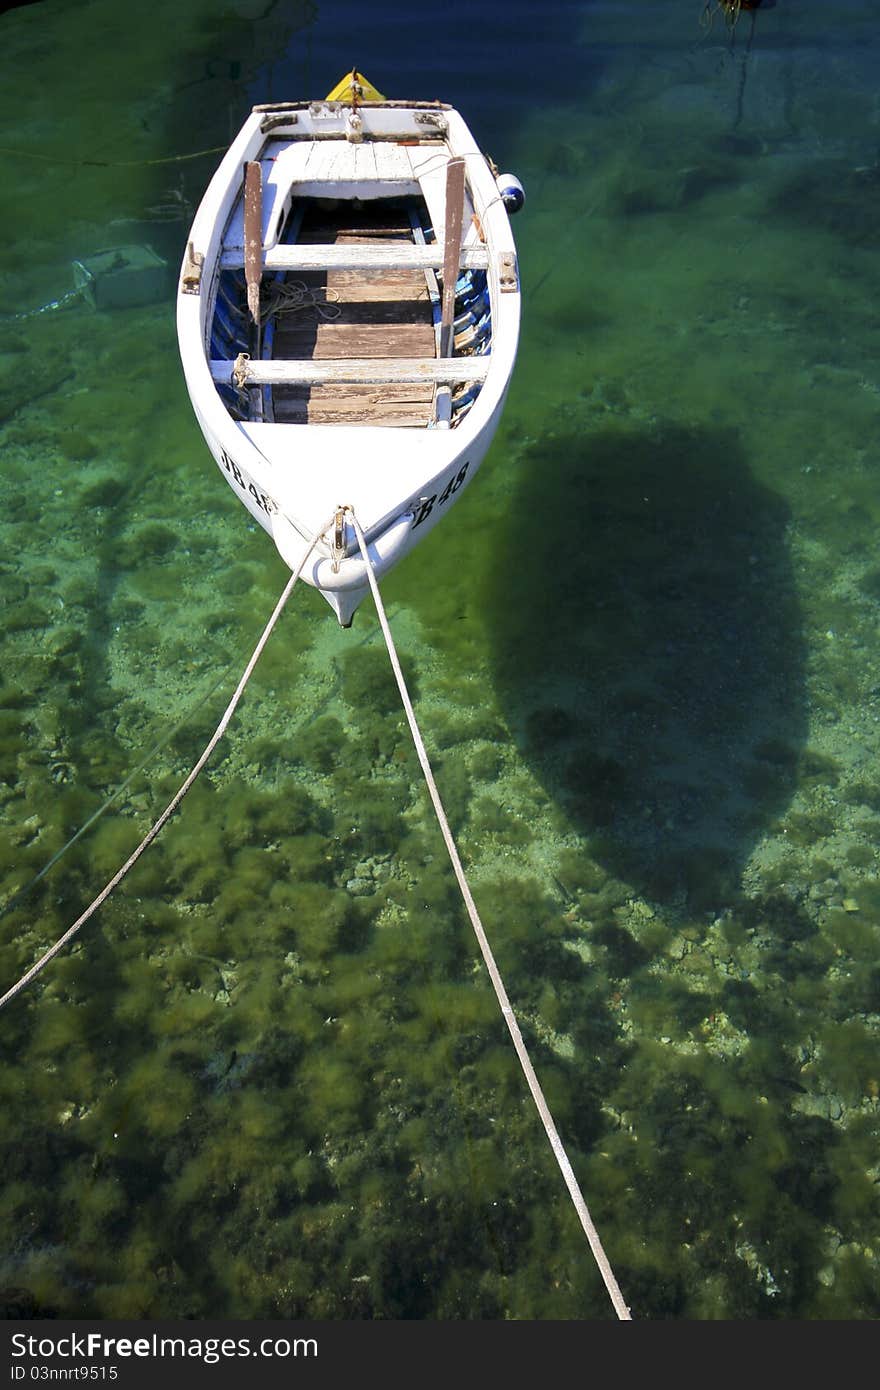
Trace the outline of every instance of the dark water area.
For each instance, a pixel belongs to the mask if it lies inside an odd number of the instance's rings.
[[[459,106],[484,149],[526,183],[527,202],[515,225],[524,291],[521,348],[506,411],[485,465],[451,514],[384,583],[385,600],[453,830],[529,1050],[624,1297],[637,1319],[866,1320],[880,1315],[880,872],[880,623],[877,268],[880,215],[879,5],[778,0],[736,17],[700,0],[364,7],[307,0],[165,3],[126,13],[106,0],[43,0],[0,16],[0,207],[7,232],[0,254],[3,662],[0,668],[0,994],[62,934],[131,852],[202,751],[287,577],[281,560],[217,474],[186,398],[174,334],[174,285],[189,221],[222,151],[253,102],[323,96],[353,64],[390,97],[437,97]],[[10,1318],[606,1319],[614,1314],[525,1088],[427,800],[371,606],[342,632],[321,596],[298,587],[221,746],[165,831],[71,945],[0,1014],[0,1311]],[[141,258],[148,287],[137,303],[97,306],[77,291],[76,265],[120,248]]]
[[[427,94],[466,110],[483,135],[491,121],[493,136],[502,130],[516,131],[526,109],[567,92],[577,98],[589,82],[592,63],[580,36],[584,5],[554,0],[539,10],[522,0],[507,4],[487,0],[469,13],[466,33],[453,7],[445,13],[430,6],[384,5],[369,11],[354,2],[318,6],[306,40],[272,62],[266,76],[270,99],[282,99],[281,93],[296,90],[326,92],[338,81],[342,52],[385,93]]]
[[[785,537],[789,515],[783,500],[752,477],[734,430],[675,426],[637,430],[586,429],[575,407],[572,420],[530,449],[497,571],[504,578],[491,597],[493,661],[509,712],[534,770],[584,834],[594,835],[609,868],[650,897],[668,902],[681,895],[710,907],[734,891],[748,856],[791,799],[807,734],[804,643],[800,608]]]

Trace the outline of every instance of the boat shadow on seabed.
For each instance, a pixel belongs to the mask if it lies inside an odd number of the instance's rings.
[[[752,848],[789,802],[796,782],[807,728],[800,611],[784,537],[788,516],[785,502],[751,476],[736,438],[729,432],[661,425],[650,430],[562,431],[529,444],[497,574],[506,578],[490,609],[499,691],[527,758],[548,791],[562,805],[600,863],[650,898],[700,909],[716,907],[736,886]]]

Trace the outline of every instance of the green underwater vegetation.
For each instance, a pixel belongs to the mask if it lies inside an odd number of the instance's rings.
[[[842,60],[834,104],[816,83],[788,84],[771,47],[750,75],[738,124],[735,62],[721,36],[696,48],[685,18],[679,57],[630,51],[611,8],[585,7],[597,56],[574,105],[536,107],[506,139],[531,195],[516,229],[525,291],[522,345],[511,398],[487,461],[453,513],[383,585],[396,643],[476,899],[537,1071],[632,1314],[655,1319],[871,1319],[880,1315],[880,874],[880,650],[877,621],[876,324],[863,289],[875,197],[868,83]],[[77,939],[0,1016],[0,1314],[42,1318],[601,1319],[612,1311],[529,1099],[433,818],[370,604],[343,633],[318,594],[298,586],[223,743],[163,833]],[[4,660],[0,685],[0,990],[7,988],[69,926],[134,848],[201,752],[287,576],[271,542],[235,503],[207,455],[180,381],[169,300],[125,310],[70,308],[4,325],[0,426],[8,499],[3,518]],[[49,188],[35,159],[10,166],[0,308],[9,314],[67,289],[70,259],[119,238],[148,239],[173,263],[212,157],[181,166],[59,166]],[[227,111],[245,96],[226,59],[245,55],[248,81],[266,56],[234,5],[175,8],[175,56],[154,17],[120,69],[101,158],[148,160],[178,154],[185,115],[193,152],[227,143]],[[51,6],[54,32],[83,55],[58,88],[78,116],[81,154],[95,137],[94,67],[122,24],[108,0],[89,0],[90,26]],[[3,20],[17,143],[45,154],[58,132],[27,86],[40,49],[28,7]],[[315,7],[284,4],[285,39],[295,46]],[[47,213],[66,188],[77,214],[61,231]],[[780,5],[762,13],[757,37],[789,19]]]

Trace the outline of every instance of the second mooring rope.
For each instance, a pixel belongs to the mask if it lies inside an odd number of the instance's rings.
[[[365,536],[351,507],[347,511],[354,527],[390,660],[414,743],[435,812],[461,893],[502,1013],[510,1034],[527,1083],[550,1144],[618,1318],[631,1321],[631,1312],[625,1302],[565,1150],[534,1069],[470,890],[439,794],[425,747],[415,716],[367,549]]]

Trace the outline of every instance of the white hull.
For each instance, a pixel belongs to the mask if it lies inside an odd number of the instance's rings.
[[[323,594],[345,626],[369,588],[353,527],[341,510],[353,510],[366,536],[371,563],[379,578],[409,553],[450,510],[481,464],[497,428],[515,360],[519,323],[519,284],[509,219],[493,174],[458,113],[437,104],[371,103],[354,107],[329,102],[254,109],[214,175],[193,223],[178,292],[178,338],[190,399],[209,448],[232,491],[273,539],[286,565],[295,570],[312,541],[335,519],[304,565],[303,577]],[[256,275],[262,284],[341,284],[343,291],[309,291],[327,315],[340,299],[339,325],[301,314],[280,326],[247,320],[241,303],[228,304]],[[341,235],[336,243],[313,244],[294,229],[312,226],[327,206],[340,225],[367,217],[365,236]],[[448,259],[444,233],[456,225],[446,194],[449,160],[464,162],[464,195],[460,239]],[[411,219],[412,231],[382,242],[370,229],[387,207]],[[460,286],[466,312],[456,319],[442,298],[444,257],[452,286]],[[257,210],[244,215],[244,170],[259,164]],[[244,241],[259,226],[257,271],[248,268]],[[383,322],[402,306],[377,301],[408,295],[399,329]],[[280,351],[284,332],[295,350]],[[300,347],[310,334],[318,348]],[[459,332],[466,318],[477,325]]]

